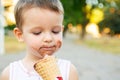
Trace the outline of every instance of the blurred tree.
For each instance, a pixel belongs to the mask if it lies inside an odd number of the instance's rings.
[[[64,23],[65,27],[64,32],[65,33],[67,29],[67,25],[70,23],[72,23],[74,25],[78,24],[82,24],[82,33],[80,37],[83,38],[84,38],[85,31],[85,27],[88,22],[88,19],[86,17],[86,12],[85,8],[86,4],[85,1],[87,0],[68,0],[70,1],[66,0],[61,0],[63,4],[65,13],[65,17],[63,18],[65,18]]]
[[[99,0],[100,2],[104,4],[104,12],[105,16],[103,21],[98,25],[102,26],[100,28],[101,32],[105,27],[109,27],[111,30],[110,34],[112,35],[116,34],[120,34],[120,0]]]

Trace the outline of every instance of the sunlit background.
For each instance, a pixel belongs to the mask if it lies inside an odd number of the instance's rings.
[[[62,50],[60,51],[63,53],[57,54],[60,56],[64,58],[70,59],[75,65],[77,68],[80,78],[80,80],[120,80],[120,29],[120,0],[61,0],[62,3],[64,7],[65,12],[64,17],[64,23],[63,21],[64,26],[63,37],[63,41],[65,42]],[[15,26],[14,12],[14,8],[18,0],[0,0],[0,55],[0,61],[4,61],[0,63],[0,73],[2,70],[8,63],[18,59],[19,58],[21,58],[21,55],[23,56],[25,52],[25,47],[24,43],[22,43],[18,42],[14,35],[12,31]],[[18,54],[19,53],[20,53],[22,54]]]

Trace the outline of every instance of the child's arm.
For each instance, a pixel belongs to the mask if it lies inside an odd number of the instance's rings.
[[[8,67],[4,69],[0,77],[0,80],[9,80],[9,67]]]
[[[75,66],[71,64],[69,77],[69,80],[79,80],[77,71],[76,70]]]

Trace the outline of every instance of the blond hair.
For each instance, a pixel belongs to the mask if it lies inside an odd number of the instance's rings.
[[[14,11],[16,23],[16,26],[21,29],[22,29],[23,22],[24,22],[23,18],[23,14],[26,10],[36,7],[46,9],[48,9],[55,12],[62,14],[64,14],[63,6],[62,5],[60,1],[61,0],[19,0],[15,7]]]

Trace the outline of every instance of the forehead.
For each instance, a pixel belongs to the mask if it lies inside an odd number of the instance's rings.
[[[33,8],[26,10],[23,15],[23,21],[24,19],[23,24],[23,25],[27,25],[26,24],[30,26],[32,25],[36,26],[40,25],[44,26],[42,25],[46,26],[51,25],[61,25],[61,24],[63,20],[63,14],[58,13],[47,9],[36,8]]]
[[[46,8],[44,9],[45,8],[34,7],[33,8],[27,9],[24,10],[23,15],[24,16],[29,16],[30,14],[30,16],[35,14],[36,16],[40,15],[43,16],[44,15],[45,16],[49,15],[53,16],[51,15],[58,16],[63,16],[63,14],[50,10]],[[47,14],[48,15],[46,15],[46,14]]]

